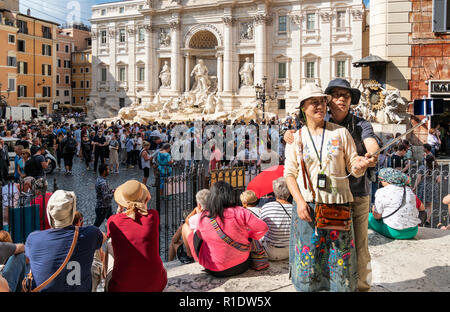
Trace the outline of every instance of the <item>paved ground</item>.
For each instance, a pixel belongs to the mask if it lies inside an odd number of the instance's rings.
[[[95,184],[97,176],[92,169],[92,164],[90,172],[86,170],[84,163],[83,164],[77,156],[74,159],[73,175],[65,175],[65,170],[55,170],[53,174],[47,176],[49,184],[49,190],[53,191],[55,177],[58,189],[61,189],[69,191],[74,191],[77,196],[77,209],[84,215],[85,225],[93,225],[95,218],[95,207],[96,201]],[[143,172],[137,167],[130,169],[121,166],[119,170],[119,174],[110,174],[107,178],[108,183],[110,188],[115,188],[132,178],[142,182]],[[152,198],[149,207],[155,207],[155,193],[153,187],[149,187]],[[153,184],[153,173],[152,171],[147,186]],[[100,228],[101,230],[106,232],[106,222],[104,222]],[[113,211],[115,214],[116,205],[113,201]]]
[[[372,280],[371,292],[450,292],[450,259],[446,251],[450,243],[450,231],[425,228],[420,228],[417,236],[410,240],[394,240],[384,237],[369,229],[369,249],[371,254]],[[183,265],[177,260],[164,264],[168,271],[168,286],[167,291],[172,292],[295,292],[288,273],[288,260],[270,262],[269,269],[262,271],[249,270],[241,275],[225,278],[215,278],[205,272],[198,263]]]

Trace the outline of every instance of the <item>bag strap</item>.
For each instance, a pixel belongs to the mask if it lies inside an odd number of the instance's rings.
[[[401,207],[402,207],[406,200],[406,186],[403,186],[403,194],[402,201],[399,207],[393,212],[387,216],[385,217],[380,218],[383,220],[390,217],[399,211]]]
[[[43,283],[31,291],[34,292],[39,292],[40,290],[44,288],[58,276],[65,267],[70,259],[75,248],[79,234],[79,227],[75,225],[75,230],[73,240],[69,252],[66,257],[63,263],[55,273],[51,276]],[[31,269],[29,275],[31,275]]]
[[[249,251],[252,245],[248,244],[243,244],[236,242],[224,233],[218,224],[216,219],[214,218],[210,218],[210,222],[213,227],[216,231],[220,238],[229,245],[235,248],[240,251],[245,252]]]
[[[314,188],[309,175],[307,171],[303,156],[303,146],[301,134],[301,129],[299,129],[299,135],[300,143],[299,141],[301,156],[301,162],[302,172],[304,184],[305,189],[308,190],[308,186],[310,187],[313,196],[313,200],[315,203],[316,194],[314,190]]]
[[[280,204],[283,209],[289,218],[290,220],[291,218],[291,217],[288,213],[284,206],[284,204],[283,206],[280,202],[276,201],[279,205]]]

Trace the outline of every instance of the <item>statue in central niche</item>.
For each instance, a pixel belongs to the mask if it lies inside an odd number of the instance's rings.
[[[209,72],[207,67],[202,59],[200,59],[197,64],[194,68],[191,73],[192,74],[190,75],[195,77],[195,83],[192,90],[194,93],[201,92],[207,92],[211,85],[211,82],[208,75]]]

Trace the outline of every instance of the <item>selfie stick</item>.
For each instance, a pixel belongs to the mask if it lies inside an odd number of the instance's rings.
[[[390,143],[379,149],[374,153],[373,152],[372,156],[378,156],[381,152],[385,150],[391,146],[395,144],[399,141],[404,137],[405,137],[416,129],[424,124],[428,121],[428,116],[427,116],[418,124],[409,130],[392,141]]]

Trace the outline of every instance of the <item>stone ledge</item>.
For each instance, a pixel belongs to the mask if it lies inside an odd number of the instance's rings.
[[[450,246],[450,231],[446,231],[424,228],[420,228],[417,237],[412,240],[402,241],[389,239],[369,230],[369,248],[372,259],[372,292],[382,292],[391,291],[395,292],[432,291],[450,291],[450,258],[447,253]],[[270,263],[269,269],[259,272],[251,269],[245,273],[238,276],[227,278],[216,278],[206,273],[198,263],[183,265],[178,261],[168,262],[164,264],[168,272],[168,292],[291,292],[296,291],[288,277],[288,260]]]

